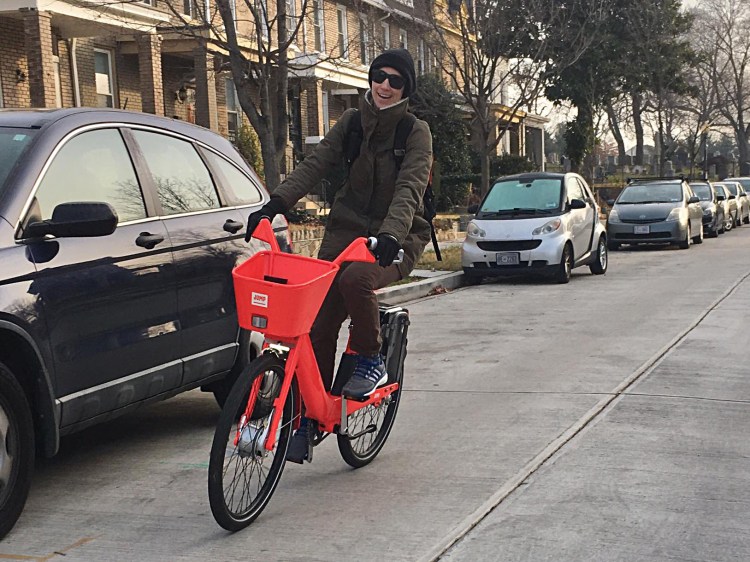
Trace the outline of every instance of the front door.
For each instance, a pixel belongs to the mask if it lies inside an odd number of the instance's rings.
[[[120,131],[114,127],[84,131],[67,141],[58,151],[41,181],[29,212],[41,219],[49,219],[55,206],[64,202],[93,201],[110,203],[118,213],[119,223],[114,233],[106,237],[50,239],[30,244],[29,251],[35,262],[37,273],[30,290],[39,296],[44,309],[53,357],[56,392],[62,403],[62,426],[70,425],[177,387],[181,377],[181,364],[179,360],[177,304],[174,267],[166,229],[161,219],[148,217],[139,181]]]

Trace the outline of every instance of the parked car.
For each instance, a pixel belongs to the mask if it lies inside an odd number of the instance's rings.
[[[701,182],[691,181],[690,186],[694,193],[699,198],[699,202],[703,211],[703,227],[704,235],[710,237],[718,237],[719,234],[725,232],[725,225],[727,214],[725,211],[725,203],[726,199],[724,195],[717,195],[717,191],[709,181]]]
[[[257,176],[228,141],[213,132],[184,122],[118,110],[70,109],[47,111],[0,111],[0,276],[0,444],[0,538],[11,529],[22,510],[29,489],[36,450],[49,457],[56,453],[62,436],[196,387],[212,390],[222,403],[230,385],[263,341],[258,335],[238,330],[231,270],[265,245],[256,241],[248,245],[243,239],[246,216],[270,198]],[[274,224],[283,247],[289,249],[288,228],[283,218]]]
[[[735,217],[734,225],[740,227],[743,223],[747,225],[750,221],[750,202],[748,199],[747,193],[739,182],[726,180],[722,180],[721,184],[723,185],[728,192],[736,198],[737,211]]]
[[[572,269],[587,264],[593,274],[604,274],[608,263],[607,255],[606,234],[599,218],[599,211],[590,188],[580,175],[572,173],[530,173],[499,178],[492,186],[476,210],[476,215],[467,226],[467,235],[462,246],[462,266],[467,283],[479,283],[484,277],[541,273],[551,274],[558,283],[568,283]]]
[[[744,224],[750,224],[750,196],[747,195],[750,190],[750,177],[730,177],[722,180],[722,182],[734,182],[739,183],[742,188],[742,192],[746,194],[744,198],[748,204],[748,215],[743,215],[743,220]]]
[[[713,186],[717,196],[717,200],[724,208],[725,221],[724,222],[724,232],[729,231],[734,227],[735,221],[735,216],[738,214],[736,197],[730,193],[722,183],[714,183]]]
[[[703,241],[703,212],[698,199],[684,179],[655,179],[630,184],[625,187],[614,202],[607,219],[607,235],[610,249],[615,250],[622,244],[664,243],[677,244],[683,249],[689,248],[691,239],[697,245]]]

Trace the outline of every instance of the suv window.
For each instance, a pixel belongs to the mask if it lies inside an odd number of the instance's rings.
[[[164,213],[168,215],[220,208],[220,203],[210,174],[197,152],[191,143],[166,135],[134,129],[133,134],[140,147],[154,180]]]
[[[146,210],[140,186],[130,157],[120,132],[116,129],[100,129],[82,133],[67,141],[54,158],[43,178],[36,193],[36,198],[41,220],[50,219],[55,205],[66,202],[82,202],[87,201],[106,202],[112,205],[118,214],[119,222],[141,219],[146,217]]]
[[[232,200],[244,204],[252,204],[262,201],[262,196],[260,190],[248,177],[232,164],[218,155],[210,151],[203,151],[212,166],[214,166],[224,177],[226,185],[223,186],[226,193],[230,195]]]
[[[37,131],[28,129],[0,128],[0,159],[0,194],[3,190],[5,181],[14,165],[30,142]]]

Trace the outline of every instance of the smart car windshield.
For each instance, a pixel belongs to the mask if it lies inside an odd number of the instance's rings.
[[[633,185],[627,186],[623,191],[617,201],[618,204],[638,204],[680,202],[682,199],[682,190],[681,185],[677,183],[664,184],[654,183],[653,184]]]
[[[537,178],[535,179],[524,179],[500,180],[494,184],[479,210],[479,214],[485,217],[523,215],[550,214],[560,210],[562,195],[562,179]]]
[[[0,196],[4,191],[7,178],[18,160],[32,139],[37,130],[29,129],[4,128],[0,128]]]
[[[710,186],[706,184],[691,184],[694,194],[702,201],[712,201],[712,196]]]

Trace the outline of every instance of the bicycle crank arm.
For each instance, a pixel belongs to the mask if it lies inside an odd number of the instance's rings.
[[[360,437],[369,433],[373,433],[377,430],[377,426],[374,424],[370,424],[369,426],[362,431],[358,433],[353,435],[345,434],[348,439],[353,440],[357,439]]]

